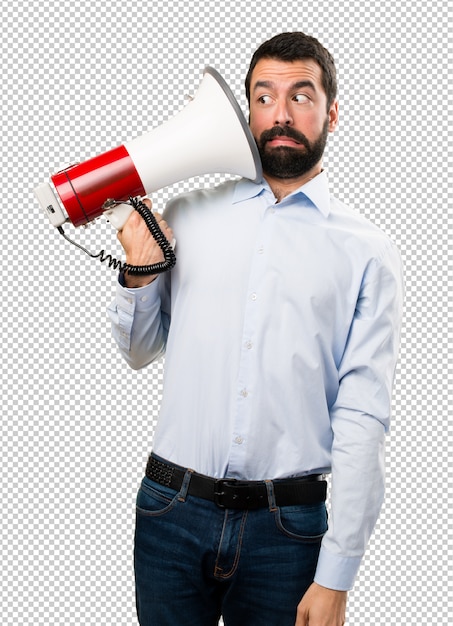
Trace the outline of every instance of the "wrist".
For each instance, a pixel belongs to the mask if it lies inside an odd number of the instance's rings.
[[[342,596],[347,597],[348,593],[348,591],[344,590],[340,590],[329,587],[313,582],[312,585],[313,587],[318,589],[321,592],[325,592],[330,594],[333,596],[338,596],[338,597]]]
[[[154,281],[157,277],[157,274],[153,275],[137,276],[131,275],[127,272],[122,273],[122,283],[124,287],[134,289],[144,287]]]

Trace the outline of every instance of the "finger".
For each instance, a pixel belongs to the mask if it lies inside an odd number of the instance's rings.
[[[301,613],[298,610],[296,617],[296,619],[295,626],[307,626],[308,622],[307,616],[306,615]]]
[[[145,198],[141,201],[150,209],[152,208],[152,203],[150,199],[149,198]]]
[[[154,216],[162,232],[166,233],[171,231],[171,228],[166,221],[160,214],[156,213],[155,212]]]
[[[172,230],[165,221],[166,220],[162,220],[159,222],[159,226],[162,232],[170,244],[174,247],[174,235]]]
[[[302,600],[297,609],[297,613],[295,626],[308,626],[309,622],[309,616],[308,612],[309,611],[304,608],[303,602]]]

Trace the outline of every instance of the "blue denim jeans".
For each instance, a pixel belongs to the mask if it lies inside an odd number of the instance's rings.
[[[221,615],[226,626],[294,626],[297,606],[306,590],[313,581],[322,537],[327,529],[327,517],[325,504],[277,507],[273,496],[272,481],[268,483],[269,507],[249,511],[222,509],[212,502],[186,495],[191,476],[188,471],[179,493],[144,478],[138,493],[135,541],[135,567],[137,610],[140,626],[217,626]]]

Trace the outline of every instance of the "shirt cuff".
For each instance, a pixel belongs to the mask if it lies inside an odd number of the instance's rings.
[[[143,287],[137,288],[126,288],[121,283],[121,273],[117,284],[115,301],[108,309],[108,313],[113,323],[113,335],[119,346],[123,350],[129,352],[131,348],[132,329],[134,320],[137,314],[142,314],[150,316],[155,308],[160,306],[160,297],[158,285],[159,278],[148,284]]]
[[[133,315],[137,311],[145,311],[152,308],[160,297],[158,283],[159,285],[159,277],[150,283],[142,287],[132,288],[125,287],[124,282],[124,276],[120,272],[118,279],[116,294],[117,307],[128,314]]]
[[[362,557],[346,557],[334,554],[328,551],[321,546],[314,582],[324,587],[340,591],[348,591],[352,589],[356,577],[361,563]]]

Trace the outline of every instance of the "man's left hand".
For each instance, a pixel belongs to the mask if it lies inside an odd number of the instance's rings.
[[[311,584],[298,606],[295,626],[344,626],[346,617],[346,610],[347,592],[334,590],[323,587],[315,583]]]

